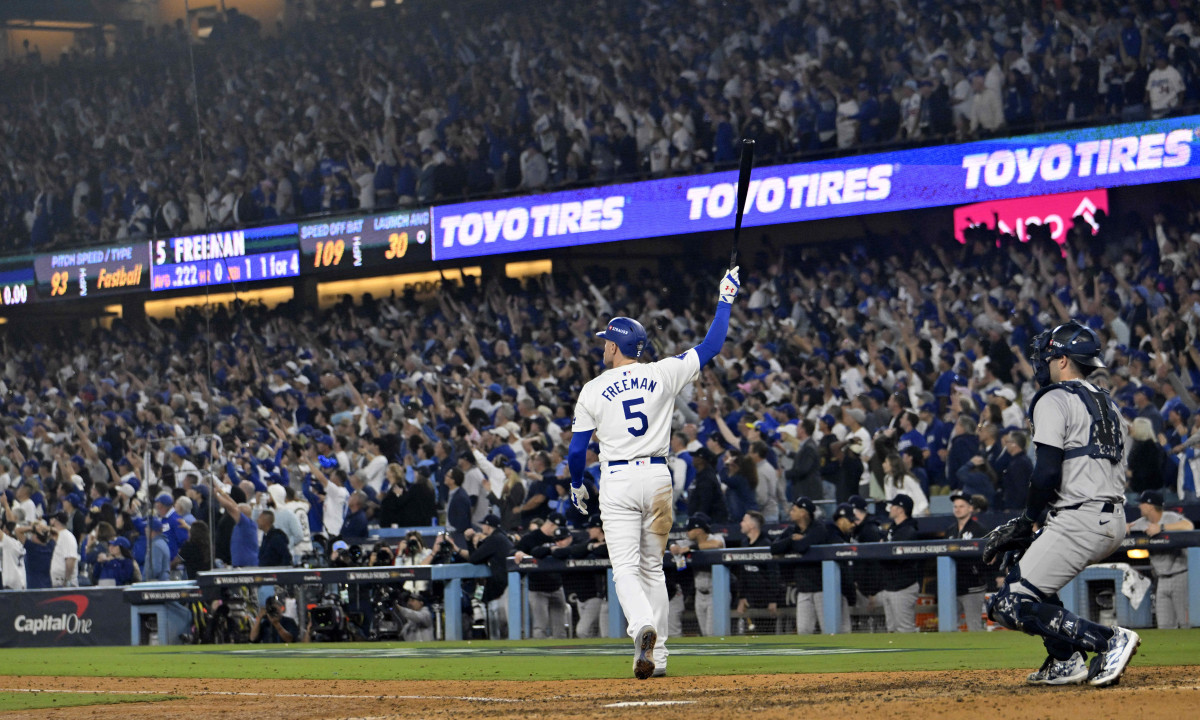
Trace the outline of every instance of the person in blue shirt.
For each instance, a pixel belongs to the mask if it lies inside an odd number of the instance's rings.
[[[147,529],[150,540],[150,558],[144,577],[148,581],[161,581],[170,580],[170,563],[172,555],[167,538],[167,526],[161,519],[153,518],[149,521]]]
[[[127,538],[118,536],[110,540],[108,544],[107,553],[103,553],[98,557],[97,584],[104,580],[112,580],[115,585],[126,585],[140,579],[135,564],[130,556],[131,546]]]
[[[224,511],[235,522],[230,541],[231,564],[235,567],[252,567],[257,566],[259,545],[258,534],[258,528],[251,516],[251,507],[245,503],[237,504],[231,497],[218,487],[215,491],[216,498]]]
[[[168,493],[163,492],[155,500],[155,513],[162,522],[164,538],[168,546],[171,559],[177,555],[179,547],[188,539],[188,529],[174,508],[174,498]]]

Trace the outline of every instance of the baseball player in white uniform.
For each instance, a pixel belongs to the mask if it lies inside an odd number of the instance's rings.
[[[648,339],[642,324],[628,317],[616,317],[597,336],[605,339],[604,362],[609,369],[584,385],[576,405],[568,461],[572,477],[571,500],[582,512],[589,493],[582,483],[588,446],[595,434],[601,463],[600,506],[618,598],[628,621],[627,633],[635,640],[634,676],[640,679],[666,675],[667,649],[668,598],[662,564],[667,538],[673,523],[671,478],[667,463],[675,397],[698,376],[701,368],[720,352],[726,337],[731,307],[740,287],[737,266],[722,277],[716,314],[703,342],[682,354],[652,363],[638,363]]]

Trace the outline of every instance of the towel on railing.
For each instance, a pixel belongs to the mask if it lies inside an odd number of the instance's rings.
[[[1123,574],[1121,586],[1121,591],[1130,601],[1132,608],[1137,609],[1142,603],[1151,585],[1151,580],[1143,575],[1126,563],[1109,563],[1093,565],[1092,567],[1120,570]]]

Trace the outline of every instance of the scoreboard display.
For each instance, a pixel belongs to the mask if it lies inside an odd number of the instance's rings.
[[[84,298],[123,294],[147,289],[149,285],[149,248],[147,242],[132,242],[98,248],[85,248],[36,255],[34,259],[34,270],[38,299],[49,300]]]
[[[293,223],[242,230],[211,233],[152,241],[150,289],[156,291],[194,288],[234,283],[284,279],[299,276],[299,253],[297,249],[297,225]]]
[[[399,270],[408,264],[431,261],[431,214],[429,208],[414,210],[397,211],[379,215],[352,217],[301,223],[299,228],[301,263],[304,274],[327,274],[358,270]]]

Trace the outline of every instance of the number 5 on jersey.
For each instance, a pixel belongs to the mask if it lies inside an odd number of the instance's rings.
[[[635,406],[643,404],[646,398],[634,398],[622,402],[625,415],[628,420],[640,422],[640,427],[634,426],[629,427],[628,431],[632,436],[639,437],[643,436],[648,430],[648,418],[644,413],[633,410]]]

